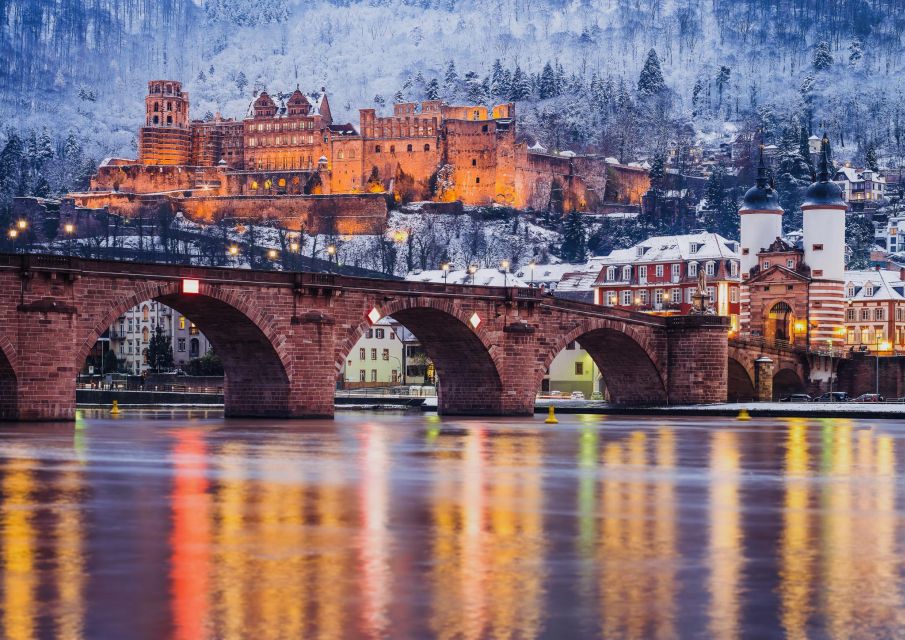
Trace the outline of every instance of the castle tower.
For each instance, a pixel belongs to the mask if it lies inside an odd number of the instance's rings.
[[[148,94],[146,98],[146,124],[140,129],[139,142],[139,160],[146,165],[188,165],[191,149],[191,138],[189,128],[189,93],[182,92],[181,82],[168,80],[153,80],[148,83]]]
[[[812,348],[821,348],[827,346],[841,347],[844,339],[844,279],[845,219],[847,207],[842,197],[842,189],[830,180],[827,150],[829,142],[824,135],[818,178],[807,190],[801,207],[803,212],[803,259],[810,268],[812,281],[809,288],[810,343]]]
[[[751,270],[758,265],[758,252],[770,246],[782,233],[783,210],[778,202],[778,195],[768,180],[763,151],[761,146],[759,166],[755,185],[746,192],[739,211],[740,221],[740,265],[742,281],[740,288],[740,308],[739,323],[741,333],[748,334],[751,327],[751,301],[750,290],[747,282],[751,274]]]
[[[749,276],[750,271],[758,262],[757,253],[772,244],[776,238],[782,236],[782,219],[784,211],[779,204],[777,192],[773,189],[768,180],[762,147],[755,186],[747,191],[743,199],[743,203],[739,210],[741,251],[740,266],[743,280]]]

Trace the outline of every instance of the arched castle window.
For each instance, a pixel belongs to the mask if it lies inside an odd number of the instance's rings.
[[[430,151],[430,146],[429,144],[425,144],[424,146],[424,150],[425,152]]]
[[[407,150],[408,152],[412,152],[413,150],[413,146],[412,144],[408,144],[407,146]]]
[[[168,111],[172,111],[172,102],[168,101],[166,104],[166,110]]]
[[[381,145],[375,145],[374,149],[375,153],[381,153]]]
[[[391,154],[394,153],[395,153],[395,145],[391,145],[389,150]]]
[[[155,101],[153,111],[155,112],[159,112],[159,103]]]
[[[167,116],[167,124],[172,124],[173,122],[172,116]]]
[[[159,124],[159,116],[155,115],[153,118],[153,123],[156,124],[154,125]]]

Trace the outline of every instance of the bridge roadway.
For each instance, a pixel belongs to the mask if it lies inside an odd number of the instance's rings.
[[[265,271],[119,262],[30,254],[0,254],[0,418],[16,420],[65,420],[74,418],[76,378],[95,342],[126,310],[148,299],[160,301],[192,320],[206,335],[225,365],[225,409],[229,416],[274,417],[333,416],[335,379],[356,341],[380,317],[391,316],[416,334],[434,363],[439,379],[438,408],[445,415],[527,415],[533,411],[535,394],[553,358],[568,344],[577,339],[598,365],[613,401],[625,405],[691,404],[726,401],[728,370],[727,319],[713,316],[660,317],[555,298],[533,289],[436,284],[351,277],[325,273]]]

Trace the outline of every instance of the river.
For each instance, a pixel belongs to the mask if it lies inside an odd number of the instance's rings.
[[[16,424],[0,427],[0,630],[5,638],[466,638],[876,638],[905,636],[903,599],[905,427],[898,421],[692,418],[674,419],[564,415],[555,427],[534,419],[457,419],[419,413],[341,412],[334,421],[226,421],[215,411],[126,412],[117,418],[83,411],[75,424]]]

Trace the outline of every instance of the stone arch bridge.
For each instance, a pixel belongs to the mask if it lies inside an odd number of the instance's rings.
[[[554,356],[570,342],[577,339],[597,363],[614,402],[629,405],[724,402],[727,392],[727,324],[725,318],[689,316],[664,318],[553,298],[535,290],[421,283],[348,277],[334,274],[264,271],[86,260],[59,256],[0,254],[0,418],[19,420],[62,420],[74,418],[76,377],[95,342],[125,310],[148,299],[158,300],[194,321],[224,362],[226,414],[231,416],[274,417],[332,416],[335,382],[350,349],[377,317],[391,316],[416,334],[435,365],[439,380],[439,412],[466,415],[523,415],[532,413],[537,390]]]

